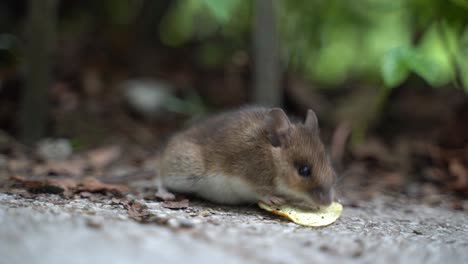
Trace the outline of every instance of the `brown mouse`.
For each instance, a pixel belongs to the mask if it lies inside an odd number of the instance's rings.
[[[169,141],[159,161],[159,176],[158,183],[160,193],[170,200],[174,196],[165,190],[193,194],[214,202],[227,204],[256,203],[260,201],[271,205],[286,203],[311,208],[329,205],[333,200],[336,177],[328,159],[324,146],[319,137],[318,119],[312,110],[308,110],[305,122],[291,122],[282,109],[274,108],[248,107],[214,116],[198,123],[172,137]]]

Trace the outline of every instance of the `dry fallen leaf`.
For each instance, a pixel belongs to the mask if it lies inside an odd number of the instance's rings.
[[[164,201],[162,204],[163,207],[171,209],[184,209],[188,207],[189,205],[189,200],[187,199],[181,199],[183,200],[175,201]]]
[[[115,195],[120,195],[123,193],[128,192],[128,187],[121,185],[109,184],[103,183],[98,180],[94,178],[86,178],[81,180],[77,180],[68,178],[28,178],[17,176],[12,176],[10,179],[24,186],[28,191],[38,193],[54,193],[58,194],[63,193],[98,193],[105,193],[109,192]]]
[[[21,184],[29,191],[35,193],[54,193],[56,194],[68,192],[76,187],[76,181],[72,179],[49,179],[45,178],[29,179],[19,176],[13,176],[9,179]]]
[[[140,202],[134,200],[132,201],[122,201],[121,203],[127,211],[128,214],[130,218],[141,223],[145,223],[146,224],[150,223],[154,223],[162,225],[168,225],[168,220],[167,216],[163,215],[156,215],[152,213],[148,210],[148,207],[144,204]]]
[[[457,191],[461,192],[468,191],[468,171],[460,161],[456,160],[452,160],[449,165],[449,170],[451,174],[455,177],[455,179],[451,184],[452,188]]]
[[[126,202],[123,202],[124,207],[126,208],[128,213],[129,217],[137,221],[143,221],[147,219],[151,214],[148,210],[146,205],[143,204],[137,201],[130,201]]]
[[[110,192],[114,194],[120,194],[125,193],[129,191],[128,187],[127,187],[123,185],[111,184],[104,183],[100,181],[95,178],[88,177],[83,179],[77,187],[78,192],[79,191],[96,192]]]

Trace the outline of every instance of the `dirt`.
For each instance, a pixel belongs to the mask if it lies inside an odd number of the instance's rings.
[[[299,226],[261,210],[255,206],[222,206],[191,199],[188,207],[180,209],[165,208],[161,202],[144,200],[133,200],[150,213],[155,220],[144,224],[133,219],[124,205],[133,197],[91,199],[78,196],[68,199],[52,194],[41,194],[26,198],[16,194],[0,193],[0,263],[134,263],[239,263],[451,263],[465,263],[468,258],[468,215],[466,211],[456,211],[443,206],[432,207],[404,197],[378,196],[370,200],[351,204],[343,199],[345,209],[341,218],[333,225],[323,228],[308,228]]]

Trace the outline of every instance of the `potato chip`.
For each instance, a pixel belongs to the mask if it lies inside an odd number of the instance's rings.
[[[293,222],[300,225],[311,227],[318,227],[330,225],[338,219],[342,213],[343,207],[340,203],[334,202],[328,207],[313,211],[295,207],[289,205],[271,206],[265,204],[260,202],[259,204],[260,208],[281,216],[283,216],[289,219]]]

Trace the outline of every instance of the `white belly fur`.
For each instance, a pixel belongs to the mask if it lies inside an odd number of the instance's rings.
[[[194,194],[211,201],[220,203],[229,204],[254,203],[258,201],[259,197],[251,187],[243,180],[239,178],[230,176],[222,175],[192,176],[173,176],[167,177],[163,177],[163,182],[164,186],[173,191],[177,192]]]

